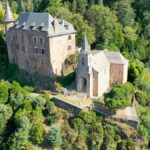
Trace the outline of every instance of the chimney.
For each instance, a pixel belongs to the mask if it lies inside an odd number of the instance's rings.
[[[56,17],[54,17],[54,28],[56,34],[58,31],[58,22]]]

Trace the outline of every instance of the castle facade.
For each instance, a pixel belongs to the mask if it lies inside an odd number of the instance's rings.
[[[76,46],[75,39],[75,34],[76,32],[72,24],[62,19],[58,19],[54,17],[47,13],[21,13],[17,20],[14,19],[9,6],[8,2],[7,2],[5,18],[4,20],[6,32],[7,46],[8,50],[9,62],[17,64],[19,68],[25,70],[30,73],[38,73],[42,75],[47,76],[61,75],[62,65],[68,56],[75,53]]]

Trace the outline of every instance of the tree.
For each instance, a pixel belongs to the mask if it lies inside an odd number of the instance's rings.
[[[44,126],[40,123],[34,123],[31,129],[31,139],[34,144],[40,144],[44,141],[45,133]]]
[[[75,130],[79,131],[83,129],[84,129],[84,121],[83,123],[82,119],[78,118],[76,118],[71,121],[72,125]]]
[[[62,4],[62,0],[50,0],[48,5],[46,9],[43,11],[48,12],[53,15],[56,15],[57,11],[61,8]]]
[[[88,1],[86,0],[77,0],[77,12],[82,13],[86,11],[86,8],[88,4]]]
[[[143,72],[144,66],[145,65],[141,62],[137,60],[136,60],[133,62],[129,63],[129,70],[128,68],[129,72],[128,75],[129,81],[133,82],[136,78],[141,76]]]
[[[4,104],[0,104],[0,115],[2,115],[4,117],[5,121],[9,120],[13,113],[13,112],[10,106],[5,104],[4,106]]]
[[[52,114],[54,112],[55,106],[54,102],[53,102],[49,100],[48,102],[47,100],[47,105],[46,103],[47,109],[49,114]]]
[[[130,150],[135,149],[135,145],[133,141],[132,143],[132,140],[128,138],[127,140],[124,140],[119,143],[118,142],[117,149],[118,150]]]
[[[76,13],[77,7],[77,0],[73,0],[72,5],[72,12],[75,13]]]
[[[46,103],[46,99],[40,96],[38,97],[36,97],[34,102],[33,103],[34,107],[38,107],[36,106],[43,108],[44,108],[44,107]]]
[[[118,1],[113,4],[113,9],[116,10],[117,14],[118,17],[120,22],[121,22],[123,26],[129,26],[133,27],[134,25],[134,21],[135,17],[134,10],[131,6],[131,2],[130,1],[126,1],[123,0],[119,1]]]
[[[69,10],[62,8],[60,8],[57,13],[57,15],[56,13],[57,17],[61,18],[73,24],[74,27],[77,32],[76,35],[76,42],[78,46],[81,46],[83,42],[83,38],[86,31],[87,35],[87,36],[89,44],[92,44],[95,40],[95,29],[88,25],[88,24],[89,23],[82,18],[84,17],[79,14],[72,14]]]
[[[131,105],[132,94],[134,93],[134,88],[132,84],[128,82],[129,83],[122,84],[118,84],[114,87],[113,88],[110,92],[106,94],[104,101],[105,101],[105,105],[109,108],[113,110],[117,110],[118,109],[127,107]]]
[[[118,21],[115,11],[112,11],[107,7],[97,5],[93,5],[89,10],[89,12],[87,18],[89,22],[89,23],[92,27],[96,29],[97,44],[98,43],[104,45],[104,47],[108,46],[112,43],[116,45],[116,47],[120,47],[119,48],[122,46],[123,42],[122,40],[124,40],[123,33],[121,33],[122,31],[122,26]],[[121,37],[119,35],[123,36],[120,38],[117,37]],[[114,42],[117,41],[116,43]],[[119,44],[122,43],[121,45]]]
[[[79,114],[79,118],[80,118],[85,122],[83,123],[89,124],[94,123],[98,120],[95,119],[97,119],[96,114],[95,112],[89,112],[81,111]]]
[[[36,109],[32,111],[31,118],[31,120],[33,123],[38,122],[43,122],[44,118],[42,111],[40,107],[36,107]]]
[[[91,150],[99,150],[103,140],[103,129],[101,123],[94,123],[90,128],[90,133],[88,139],[89,146]]]
[[[137,91],[135,94],[136,99],[140,105],[145,106],[149,106],[150,105],[150,101],[146,92],[142,91]]]
[[[20,121],[20,126],[17,130],[17,131],[10,136],[8,141],[9,145],[9,149],[12,150],[21,150],[26,149],[28,148],[30,144],[28,140],[29,138],[29,133],[31,126],[29,119],[27,117],[23,116]]]
[[[32,111],[32,107],[29,101],[24,101],[20,107],[15,113],[14,118],[13,118],[17,126],[20,126],[20,120],[23,118],[21,117],[27,116],[25,117],[31,118]]]
[[[2,81],[0,83],[0,104],[3,104],[7,102],[8,101],[9,93],[9,86],[10,84],[8,82]]]
[[[6,125],[6,121],[2,114],[0,114],[0,149],[3,142],[4,136]]]
[[[19,2],[18,9],[18,13],[22,12],[26,12],[25,7],[25,5],[23,1],[21,0]]]
[[[57,147],[61,145],[62,143],[62,139],[60,131],[60,126],[57,124],[55,124],[51,126],[51,129],[48,133],[47,137],[49,144],[53,147]]]

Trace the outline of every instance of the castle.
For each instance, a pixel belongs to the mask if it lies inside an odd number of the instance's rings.
[[[30,73],[38,73],[42,75],[47,76],[61,75],[62,65],[68,56],[75,53],[76,46],[75,39],[75,34],[76,32],[72,24],[62,19],[53,18],[50,14],[46,13],[21,13],[18,19],[14,20],[8,3],[7,1],[6,12],[4,21],[5,25],[7,44],[9,60],[10,63],[14,63],[18,65],[20,69],[26,70]],[[114,84],[119,83],[123,83],[127,82],[128,68],[128,60],[124,58],[120,52],[111,52],[107,50],[90,50],[87,39],[85,33],[82,49],[79,54],[79,61],[78,66],[76,70],[76,85],[78,93],[85,93],[88,97],[92,98],[97,97],[101,97],[105,93],[112,88]]]
[[[108,92],[116,83],[123,83],[127,82],[128,70],[128,60],[124,58],[120,52],[113,52],[106,50],[90,50],[87,39],[85,33],[82,49],[79,54],[79,61],[78,66],[76,71],[77,91],[81,93],[86,93],[88,97],[92,98],[99,97],[103,96],[103,94]]]
[[[14,19],[8,3],[7,1],[5,18],[4,20],[6,33],[7,45],[8,50],[9,62],[17,64],[19,68],[25,70],[30,73],[38,73],[42,75],[47,76],[61,75],[62,65],[66,58],[70,55],[75,53],[76,46],[75,39],[75,34],[76,32],[72,24],[62,19],[53,18],[50,14],[46,13],[21,13],[17,20]]]

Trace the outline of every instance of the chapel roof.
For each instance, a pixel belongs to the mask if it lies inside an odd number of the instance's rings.
[[[124,56],[119,52],[114,52],[106,50],[93,50],[89,52],[90,55],[91,53],[93,57],[92,58],[92,66],[96,71],[100,71],[105,68],[107,68],[105,67],[111,64],[127,64],[128,62],[128,60],[124,58]]]
[[[42,31],[46,31],[48,32],[48,36],[50,37],[62,35],[74,33],[76,32],[72,24],[68,22],[61,19],[57,19],[58,23],[58,30],[59,31],[55,32],[54,23],[55,18],[53,17],[48,13],[34,13],[22,12],[19,17],[16,21],[15,28],[20,28],[28,30],[30,30],[32,26],[32,30],[36,30],[39,31],[41,26],[42,28],[41,32]]]

